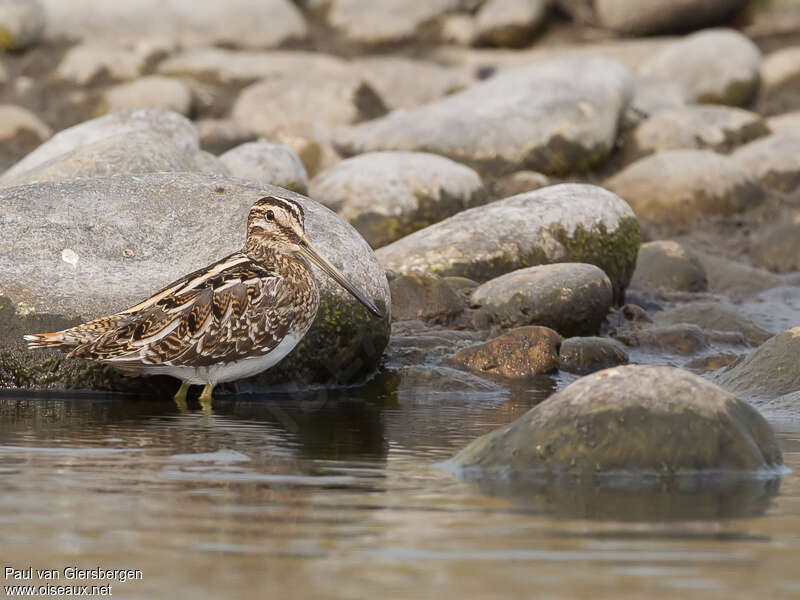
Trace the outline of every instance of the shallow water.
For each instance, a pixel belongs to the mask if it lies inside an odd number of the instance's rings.
[[[208,415],[195,404],[182,413],[168,399],[0,395],[0,567],[61,570],[61,585],[108,582],[64,580],[64,567],[140,569],[142,579],[111,583],[113,596],[131,598],[441,598],[687,598],[798,598],[800,592],[800,426],[775,423],[789,472],[783,478],[666,490],[628,490],[502,481],[468,482],[435,465],[477,436],[514,419],[567,380],[542,379],[526,390],[480,389],[428,382],[397,392],[395,379],[387,376],[367,387],[331,392],[221,396]]]

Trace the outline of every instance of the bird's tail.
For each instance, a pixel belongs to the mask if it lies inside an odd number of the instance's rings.
[[[42,348],[60,348],[68,350],[80,345],[92,342],[108,331],[117,327],[124,318],[117,315],[105,317],[57,332],[24,335],[24,339],[27,343],[29,349]]]

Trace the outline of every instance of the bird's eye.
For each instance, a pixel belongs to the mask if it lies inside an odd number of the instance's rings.
[[[275,216],[273,211],[272,210],[269,210],[266,212],[266,216],[267,220],[272,221],[274,221]]]

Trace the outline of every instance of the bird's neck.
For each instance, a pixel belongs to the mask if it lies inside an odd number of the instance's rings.
[[[311,271],[310,267],[306,261],[293,253],[286,253],[268,244],[253,242],[249,238],[242,248],[242,253],[255,262],[269,269],[280,273],[287,274],[290,272],[306,272],[310,275]]]

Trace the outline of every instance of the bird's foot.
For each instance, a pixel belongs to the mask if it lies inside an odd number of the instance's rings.
[[[204,387],[199,399],[203,412],[209,414],[212,412],[212,405],[213,397],[212,393],[215,385],[210,384],[206,384]]]
[[[182,382],[180,387],[175,394],[173,398],[174,401],[179,410],[184,411],[188,410],[187,401],[187,393],[190,385],[186,382]]]

